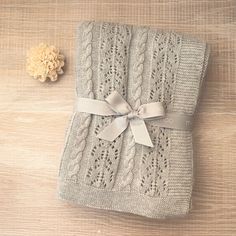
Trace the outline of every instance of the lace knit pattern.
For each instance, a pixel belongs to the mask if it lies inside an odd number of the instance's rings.
[[[127,94],[126,90],[128,66],[128,57],[129,43],[131,34],[130,27],[113,24],[103,23],[105,24],[101,24],[100,31],[99,59],[98,74],[98,84],[97,99],[104,100],[113,90],[117,90],[125,98]],[[104,117],[98,116],[96,119],[96,123],[94,128],[93,139],[90,155],[92,156],[89,160],[85,177],[85,183],[98,188],[112,188],[119,163],[121,148],[122,146],[123,134],[122,134],[112,142],[110,142],[96,138],[96,135],[114,119],[110,117]]]
[[[149,81],[150,88],[147,100],[147,103],[151,102],[160,101],[164,103],[166,109],[170,111],[173,100],[173,92],[175,84],[181,45],[181,37],[174,33],[161,33],[157,32],[153,39],[153,51]],[[156,127],[155,122],[149,122],[147,126],[153,142],[156,148],[142,147],[142,151],[140,169],[141,174],[140,177],[140,192],[147,195],[152,196],[162,197],[168,194],[168,187],[169,161],[168,157],[170,148],[170,129]]]

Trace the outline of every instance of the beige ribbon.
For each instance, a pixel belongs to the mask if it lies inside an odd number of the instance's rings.
[[[166,114],[162,102],[156,102],[145,104],[140,105],[137,110],[133,110],[130,106],[117,91],[113,91],[104,101],[87,98],[79,98],[77,104],[77,110],[80,112],[84,112],[97,115],[104,116],[115,116],[115,119],[97,135],[98,138],[103,139],[108,141],[112,141],[116,139],[128,126],[130,123],[131,130],[135,140],[135,142],[146,146],[153,147],[153,145],[150,137],[144,120],[151,120],[155,119],[159,127],[171,128],[172,129],[190,130],[192,122],[191,121],[191,116],[185,114],[171,113]]]

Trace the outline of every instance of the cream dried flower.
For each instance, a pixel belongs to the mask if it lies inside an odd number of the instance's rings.
[[[56,81],[58,77],[58,75],[63,74],[63,72],[62,68],[64,65],[64,57],[55,46],[52,46],[42,43],[35,47],[31,48],[28,53],[27,56],[27,72],[36,79],[37,79],[41,82],[45,82],[48,77],[51,81]]]

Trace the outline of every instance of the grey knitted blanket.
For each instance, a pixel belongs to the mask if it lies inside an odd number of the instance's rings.
[[[145,121],[147,129],[154,147],[150,147],[136,143],[129,127],[113,141],[108,141],[98,138],[96,135],[113,121],[114,117],[95,115],[83,112],[77,112],[76,105],[66,134],[64,149],[59,172],[58,190],[60,198],[77,204],[91,207],[132,213],[154,218],[163,218],[183,215],[189,212],[191,205],[191,199],[193,180],[193,158],[192,135],[191,131],[161,127],[155,120]],[[115,89],[134,109],[145,103],[162,102],[166,112],[176,112],[193,116],[196,108],[200,89],[205,74],[209,53],[206,44],[174,32],[169,32],[151,28],[111,23],[82,22],[78,27],[77,44],[77,66],[76,89],[78,98],[87,98],[103,100]]]

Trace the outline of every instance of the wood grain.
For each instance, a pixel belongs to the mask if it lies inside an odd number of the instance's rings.
[[[0,236],[77,235],[83,236],[98,235],[133,235],[137,236],[162,235],[168,236],[183,235],[236,235],[236,0],[178,0],[147,1],[77,0],[70,1],[26,0],[1,0],[0,7],[0,135]],[[194,144],[195,182],[193,196],[193,209],[187,217],[167,220],[153,220],[133,215],[73,206],[56,199],[56,182],[66,128],[72,109],[75,96],[75,32],[78,21],[91,19],[112,21],[124,23],[147,25],[173,30],[194,36],[207,41],[211,48],[211,55],[207,78],[204,85],[194,128]],[[25,59],[27,50],[40,42],[52,43],[60,48],[67,58],[66,72],[59,82],[42,84],[28,77],[25,70]]]

